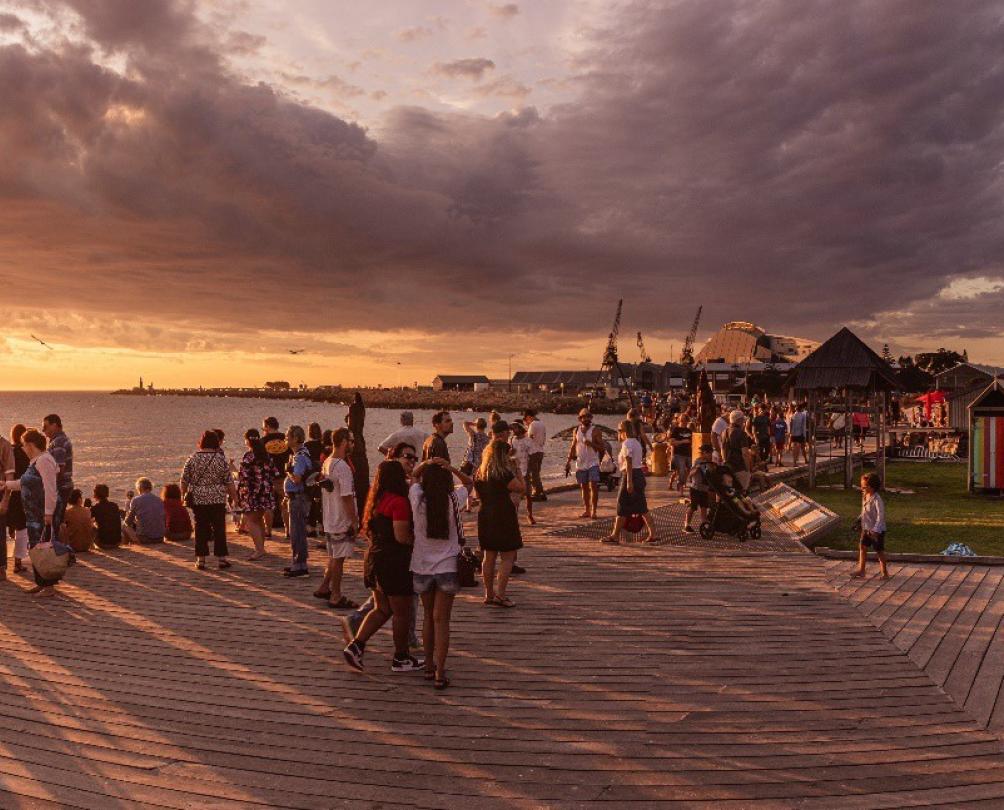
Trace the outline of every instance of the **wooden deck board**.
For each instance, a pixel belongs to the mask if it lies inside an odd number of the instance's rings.
[[[873,623],[937,659],[936,630],[967,632],[960,650],[990,623],[989,613],[958,620],[981,605],[983,581],[923,570],[905,572],[899,582],[841,584],[844,567],[806,554],[631,546],[611,548],[575,534],[574,496],[551,497],[519,558],[530,574],[513,582],[514,611],[484,608],[473,591],[459,596],[454,613],[450,689],[438,694],[417,675],[394,675],[388,671],[389,631],[383,630],[366,649],[367,672],[360,676],[343,666],[336,614],[311,597],[318,576],[294,582],[281,578],[281,544],[259,564],[238,561],[229,572],[196,572],[190,564],[191,548],[172,544],[84,555],[52,601],[33,601],[19,590],[31,583],[16,577],[0,590],[0,806],[21,808],[370,807],[477,808],[730,806],[901,806],[950,800],[992,801],[1004,794],[1004,761],[1000,740],[953,700]],[[348,563],[346,593],[362,598],[359,557]],[[1004,650],[988,642],[982,660],[997,667]],[[993,713],[987,685],[972,694]],[[652,491],[653,502],[671,507],[676,501]]]
[[[949,696],[981,725],[998,734],[1004,733],[1004,701],[1000,698],[1004,685],[1004,637],[1000,632],[1004,623],[1004,573],[992,568],[917,563],[898,566],[892,578],[903,580],[897,588],[873,587],[865,592],[848,595],[848,600],[937,684],[941,685]],[[842,573],[837,567],[829,567],[827,573],[841,594]]]

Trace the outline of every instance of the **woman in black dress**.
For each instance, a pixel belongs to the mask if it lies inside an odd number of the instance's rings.
[[[516,505],[525,491],[524,481],[515,469],[509,456],[510,448],[506,442],[495,440],[484,451],[481,465],[477,472],[474,485],[481,505],[478,515],[478,530],[479,544],[484,553],[482,572],[485,589],[484,604],[509,608],[515,605],[506,595],[508,581],[517,552],[523,545],[517,517]],[[499,562],[498,579],[495,575],[497,558]]]
[[[7,529],[13,537],[15,542],[14,553],[14,573],[20,573],[26,570],[25,561],[28,557],[28,537],[26,517],[20,492],[14,491],[10,496],[7,519]],[[10,439],[13,446],[15,462],[14,479],[20,479],[27,469],[29,461],[22,445],[22,438],[27,429],[24,424],[17,424],[12,427]]]

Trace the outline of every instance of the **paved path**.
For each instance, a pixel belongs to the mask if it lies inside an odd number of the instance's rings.
[[[438,694],[418,676],[390,674],[387,630],[370,643],[365,676],[345,669],[333,614],[310,595],[318,580],[283,580],[278,555],[225,572],[192,570],[189,548],[173,545],[85,555],[55,599],[40,603],[19,592],[23,579],[0,586],[0,807],[361,808],[698,807],[899,807],[931,803],[1000,805],[1004,798],[1004,761],[999,740],[962,709],[831,584],[833,573],[822,560],[803,554],[734,555],[638,546],[606,547],[585,538],[544,536],[543,532],[576,523],[570,495],[549,502],[521,560],[531,571],[510,590],[517,609],[484,608],[473,592],[460,598],[455,614],[451,688]],[[361,597],[357,560],[351,565],[350,594]]]

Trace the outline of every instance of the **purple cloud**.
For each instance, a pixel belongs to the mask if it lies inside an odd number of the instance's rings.
[[[411,107],[393,109],[374,133],[234,73],[225,65],[226,37],[205,29],[188,2],[70,0],[90,44],[0,47],[0,149],[9,159],[0,164],[0,233],[6,254],[22,257],[6,284],[11,296],[32,288],[40,268],[77,267],[64,296],[97,309],[242,323],[264,290],[296,290],[315,307],[337,305],[344,328],[417,320],[421,328],[478,330],[547,329],[578,335],[605,327],[614,300],[624,296],[632,322],[647,332],[681,333],[701,302],[709,323],[740,318],[821,338],[843,322],[910,310],[929,316],[922,304],[958,275],[1002,277],[1004,213],[998,178],[1004,139],[1004,65],[998,57],[1003,25],[994,0],[869,0],[676,3],[671,11],[644,2],[624,6],[577,57],[572,81],[581,94],[561,106],[489,117]],[[987,300],[950,300],[952,318],[984,334],[993,327]],[[486,57],[437,64],[440,74],[480,82],[496,65]],[[298,312],[297,296],[270,295],[270,318],[279,321]],[[107,67],[100,53],[124,54],[130,68],[122,74]],[[151,306],[147,292],[152,278],[163,292]],[[470,88],[483,93],[502,79]]]

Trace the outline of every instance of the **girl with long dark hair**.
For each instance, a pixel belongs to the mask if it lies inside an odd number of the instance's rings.
[[[355,635],[342,652],[347,662],[354,670],[362,671],[365,646],[368,639],[392,617],[394,652],[391,668],[392,672],[409,672],[421,669],[425,662],[409,654],[408,639],[412,616],[414,595],[410,565],[413,541],[412,519],[408,482],[403,466],[395,460],[385,460],[379,465],[367,498],[362,521],[362,531],[368,535],[369,544],[364,561],[364,584],[372,591],[375,607],[364,618]]]
[[[453,467],[444,459],[436,458],[419,465],[415,471],[416,482],[411,487],[409,495],[414,521],[414,544],[411,560],[414,590],[420,594],[424,608],[423,641],[426,662],[425,678],[433,681],[436,689],[445,689],[449,683],[445,673],[450,636],[450,620],[454,598],[460,587],[457,572],[457,559],[463,540],[461,513],[473,481],[468,475]],[[461,486],[454,490],[453,476],[460,480]]]

